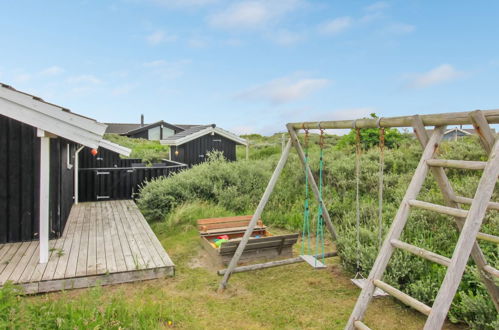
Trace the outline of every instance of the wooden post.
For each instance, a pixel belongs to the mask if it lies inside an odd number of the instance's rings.
[[[471,255],[480,271],[479,272],[481,278],[492,299],[497,311],[499,312],[499,287],[495,284],[494,279],[490,278],[486,270],[487,262],[478,244],[475,241]],[[443,195],[446,205],[455,208],[460,208],[460,205],[456,202],[460,199],[456,196],[444,169],[441,167],[429,167]],[[428,140],[427,132],[420,117],[421,116],[414,116],[413,128],[416,136],[423,147],[426,147]],[[475,112],[474,115],[475,121],[480,123],[483,128],[482,132],[486,134],[491,131],[488,128],[488,124],[484,125],[483,121],[480,117],[480,113]],[[454,217],[458,229],[462,230],[466,218],[458,217]],[[488,143],[481,142],[485,149],[487,144]],[[486,153],[491,153],[488,149]],[[472,199],[470,199],[470,204],[472,203]]]
[[[477,110],[470,113],[470,118],[477,134],[480,138],[480,140],[487,153],[490,153],[494,144],[495,140],[494,134],[492,132],[485,116],[483,112],[479,110]]]
[[[389,231],[386,236],[380,251],[372,268],[367,281],[366,281],[345,329],[350,330],[354,330],[354,325],[355,321],[362,321],[375,289],[374,280],[380,280],[393,253],[394,249],[391,243],[392,239],[399,239],[400,236],[409,216],[410,208],[408,201],[416,198],[420,191],[423,185],[429,169],[426,160],[432,158],[438,147],[444,131],[445,126],[436,127],[423,152],[422,156],[411,181],[408,187],[405,195],[396,214]]]
[[[323,212],[323,216],[327,227],[332,236],[332,238],[335,242],[337,240],[338,236],[330,217],[328,210],[323,200],[320,196],[318,187],[312,172],[308,164],[305,160],[305,155],[297,136],[296,131],[292,127],[288,126],[288,130],[292,141],[298,154],[300,160],[302,164],[308,175],[310,185],[317,201],[317,202],[321,204]]]
[[[494,190],[499,172],[499,144],[495,143],[491,153],[489,157],[489,161],[480,180],[474,199],[463,227],[451,259],[451,263],[432,307],[432,311],[425,325],[425,330],[436,329],[440,329],[443,325],[454,296],[460,283],[470,254],[476,241],[476,237],[482,224],[488,204]]]
[[[37,135],[40,139],[40,176],[39,209],[39,230],[40,252],[40,263],[47,263],[49,258],[49,207],[50,185],[50,139],[44,130],[38,129],[37,131]]]
[[[257,222],[260,218],[263,211],[273,191],[277,181],[285,165],[289,155],[292,143],[290,138],[285,148],[271,178],[251,220],[232,258],[221,282],[219,286],[219,291],[223,291],[227,286],[228,281],[232,272],[237,265],[240,258],[250,237]]]

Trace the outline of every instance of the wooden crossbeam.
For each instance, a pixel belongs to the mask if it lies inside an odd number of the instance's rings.
[[[431,159],[427,161],[428,165],[433,166],[451,168],[463,169],[476,170],[483,170],[485,167],[487,162],[479,161],[470,161],[458,160],[436,159]]]

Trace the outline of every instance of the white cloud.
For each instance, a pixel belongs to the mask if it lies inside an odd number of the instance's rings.
[[[364,6],[364,10],[369,11],[380,11],[389,8],[390,6],[387,2],[383,1],[379,1],[365,7]]]
[[[324,34],[332,35],[336,35],[344,31],[349,28],[353,25],[353,19],[350,17],[340,17],[329,21],[323,24],[319,27],[320,32]]]
[[[297,43],[303,40],[304,39],[304,35],[300,33],[293,32],[286,30],[282,29],[275,32],[269,33],[267,36],[267,38],[279,45],[286,46],[292,45]]]
[[[40,72],[40,75],[52,76],[60,74],[64,72],[64,71],[65,70],[58,66],[52,66],[45,69]]]
[[[162,77],[163,78],[175,78],[179,77],[183,75],[184,67],[192,61],[188,60],[168,61],[164,60],[156,60],[152,61],[143,63],[143,66],[152,70],[153,73]]]
[[[147,36],[146,37],[146,41],[151,45],[158,45],[165,42],[171,42],[176,40],[178,36],[168,34],[161,30],[157,30]]]
[[[149,3],[150,2],[157,5],[169,8],[175,8],[196,7],[200,7],[212,4],[219,2],[219,0],[149,0]]]
[[[298,8],[300,4],[300,0],[275,0],[271,1],[255,0],[249,1],[242,1],[232,4],[224,10],[214,14],[208,18],[208,23],[214,27],[228,29],[257,29],[265,27],[269,23],[274,23],[287,13]]]
[[[452,66],[448,64],[443,64],[439,66],[432,69],[427,72],[413,76],[408,82],[408,86],[412,88],[423,88],[455,80],[463,75],[463,73],[457,70]]]
[[[275,105],[287,103],[301,99],[302,99],[316,91],[325,87],[330,82],[328,79],[312,78],[304,78],[300,79],[287,77],[279,78],[252,88],[242,92],[237,95],[237,98],[242,100],[262,102],[260,101],[268,102]]]
[[[229,127],[229,131],[230,131],[238,135],[242,135],[253,134],[257,132],[257,128],[255,126],[241,125],[239,126],[235,126]]]
[[[137,87],[137,84],[123,84],[125,85],[118,86],[114,88],[111,90],[111,94],[115,96],[119,96],[128,94],[134,89]]]
[[[84,75],[75,76],[68,78],[68,82],[73,84],[77,84],[96,85],[100,84],[103,82],[101,80],[94,76],[89,74],[82,74]]]
[[[394,34],[399,34],[399,35],[403,34],[407,34],[412,32],[417,28],[413,25],[402,23],[395,23],[393,24],[388,26],[385,30],[386,32]]]

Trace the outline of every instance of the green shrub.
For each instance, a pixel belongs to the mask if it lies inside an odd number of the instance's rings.
[[[138,158],[142,159],[144,163],[149,163],[161,162],[162,159],[167,159],[169,152],[169,146],[161,145],[159,141],[151,141],[144,139],[129,138],[115,134],[106,134],[105,138],[112,142],[116,143],[131,149],[132,151],[129,158]]]

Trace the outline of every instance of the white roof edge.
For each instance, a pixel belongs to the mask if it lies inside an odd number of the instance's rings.
[[[38,100],[29,95],[23,93],[6,87],[0,87],[0,114],[34,127],[42,129],[55,135],[88,147],[97,149],[107,127],[108,126],[91,119],[83,117],[73,113],[65,111],[60,107]]]
[[[161,140],[160,143],[164,145],[177,146],[184,144],[191,141],[208,134],[215,133],[220,135],[228,139],[240,144],[247,146],[248,145],[248,141],[232,133],[217,127],[214,128],[210,126],[202,130],[182,138],[177,140],[171,141],[165,140]]]
[[[124,156],[128,157],[131,153],[132,150],[130,149],[115,143],[109,141],[104,139],[102,139],[99,143],[99,147],[101,147],[112,151]]]

